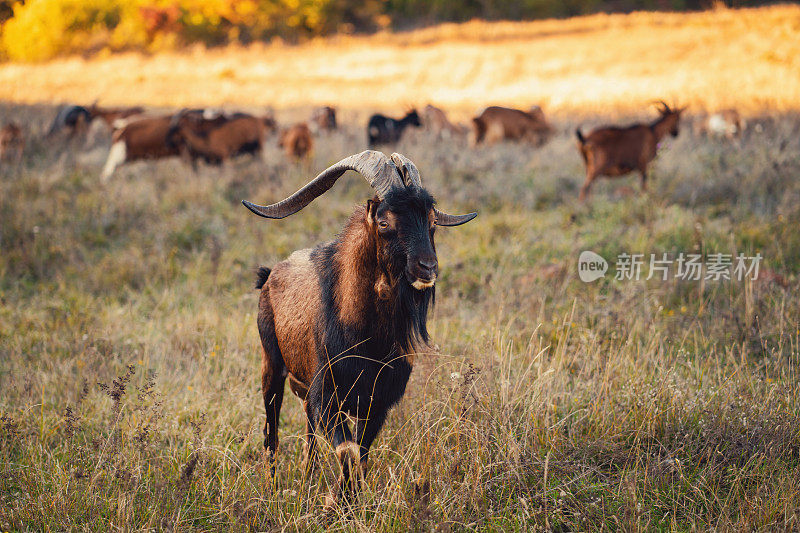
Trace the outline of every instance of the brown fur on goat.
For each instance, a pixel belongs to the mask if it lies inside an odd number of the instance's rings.
[[[180,147],[167,145],[167,136],[173,116],[168,114],[163,116],[147,117],[132,121],[123,127],[115,131],[112,136],[112,145],[101,176],[103,181],[107,180],[113,173],[117,166],[127,162],[143,159],[157,159],[180,155]]]
[[[25,141],[22,129],[18,124],[12,122],[5,125],[0,131],[0,160],[5,160],[9,158],[9,154],[14,151],[14,160],[17,164],[21,161],[25,145]]]
[[[443,136],[447,137],[460,135],[464,132],[460,127],[450,122],[445,112],[441,109],[429,104],[423,109],[423,123],[434,133],[439,136]]]
[[[554,130],[546,120],[541,109],[537,106],[528,111],[496,106],[491,106],[482,111],[479,116],[473,118],[473,144],[476,145],[482,142],[492,144],[502,140],[528,140],[537,145],[543,144]]]
[[[613,126],[597,128],[585,137],[581,132],[580,128],[576,129],[579,149],[586,165],[586,179],[580,191],[580,201],[584,201],[594,180],[599,176],[618,177],[636,170],[640,173],[642,191],[646,191],[647,166],[655,158],[659,142],[668,133],[674,137],[678,136],[678,126],[681,113],[685,108],[674,110],[661,101],[660,118],[649,124],[638,123],[625,127],[617,127]]]
[[[313,127],[318,131],[332,131],[337,129],[336,108],[329,106],[324,106],[315,109],[312,114],[310,122]]]
[[[241,113],[229,115],[220,115],[210,119],[183,112],[173,118],[167,137],[167,145],[185,148],[192,159],[201,158],[209,163],[219,164],[236,155],[244,153],[256,154],[261,152],[267,132],[267,127],[264,119]]]
[[[110,108],[100,107],[95,104],[93,104],[87,109],[92,120],[99,118],[103,120],[110,128],[114,129],[114,122],[121,119],[125,119],[131,117],[144,113],[145,109],[141,106],[129,107],[122,107]]]
[[[309,126],[305,123],[297,123],[282,132],[279,139],[278,145],[284,149],[287,157],[299,160],[305,157],[313,151],[314,143]]]

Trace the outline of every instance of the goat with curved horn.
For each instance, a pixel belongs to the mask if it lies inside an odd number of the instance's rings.
[[[243,202],[252,212],[267,218],[282,218],[297,212],[331,188],[348,169],[361,173],[375,191],[374,197],[355,210],[337,240],[295,253],[272,269],[259,268],[256,286],[260,291],[258,325],[262,349],[262,391],[266,414],[264,442],[272,469],[278,445],[278,423],[286,379],[294,393],[302,399],[306,415],[305,473],[312,471],[317,432],[332,442],[342,473],[328,503],[335,503],[340,495],[354,495],[354,479],[363,479],[369,451],[390,409],[403,395],[417,354],[430,350],[426,316],[434,301],[435,283],[439,273],[434,237],[437,226],[455,226],[473,219],[477,214],[451,215],[435,210],[433,197],[423,188],[418,168],[408,158],[396,153],[389,157],[377,151],[366,151],[346,158],[326,169],[297,192],[278,203],[266,206]],[[348,414],[356,421],[354,430],[349,429]]]

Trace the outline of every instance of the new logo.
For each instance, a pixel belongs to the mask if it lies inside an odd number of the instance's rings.
[[[578,260],[578,275],[582,282],[592,282],[604,276],[608,269],[608,262],[601,256],[591,251],[582,251]]]

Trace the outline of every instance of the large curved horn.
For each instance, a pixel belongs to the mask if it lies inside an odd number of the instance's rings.
[[[475,212],[463,215],[452,215],[442,212],[435,208],[436,220],[436,225],[443,226],[457,226],[468,222],[477,217],[477,213]]]
[[[413,185],[421,188],[422,186],[420,174],[417,168],[413,162],[402,154],[394,153],[390,157],[397,167],[401,177],[406,187]]]
[[[353,170],[363,175],[375,191],[379,198],[383,198],[392,187],[399,187],[403,186],[395,164],[382,152],[367,150],[361,153],[350,156],[331,166],[294,194],[280,202],[267,206],[259,206],[247,201],[242,201],[243,205],[257,215],[267,218],[280,219],[295,213],[331,188],[338,178],[348,170]]]
[[[657,102],[663,106],[663,108],[664,112],[669,113],[673,112],[672,111],[670,107],[662,100],[660,100]]]
[[[402,154],[394,153],[391,156],[392,161],[396,164],[399,172],[404,182],[407,187],[413,185],[421,188],[422,186],[420,174],[417,168],[413,162]],[[472,213],[464,215],[451,215],[435,209],[436,217],[436,224],[442,226],[457,226],[468,222],[476,217],[478,213]]]

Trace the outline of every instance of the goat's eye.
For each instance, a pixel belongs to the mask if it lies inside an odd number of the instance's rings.
[[[382,220],[378,222],[378,225],[380,229],[387,229],[389,226],[388,222],[384,220]]]

